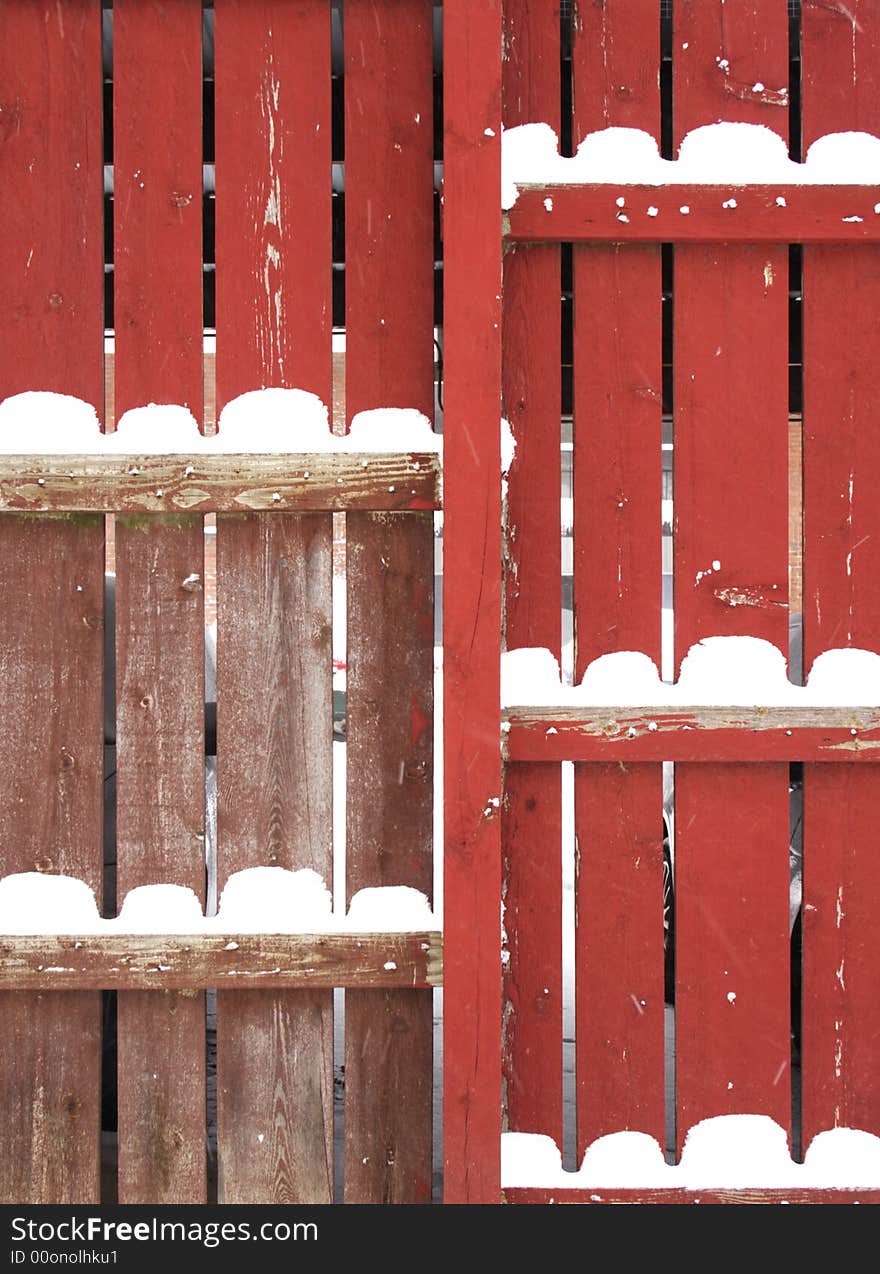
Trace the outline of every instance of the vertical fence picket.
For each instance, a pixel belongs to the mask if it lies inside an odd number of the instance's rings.
[[[615,245],[574,248],[574,555],[575,679],[580,680],[590,660],[620,650],[642,650],[660,666],[661,644],[662,340],[660,248],[651,246]],[[663,989],[662,766],[577,765],[575,770],[576,892],[576,1037],[578,1154],[602,1134],[630,1127],[664,1140],[664,994]],[[660,141],[659,25],[656,3],[640,0],[638,4],[607,3],[599,9],[585,5],[575,21],[573,64],[575,144],[591,131],[613,126],[642,128]],[[609,961],[618,971],[608,979]]]
[[[159,402],[185,405],[200,421],[202,409],[201,200],[201,6],[198,0],[164,3],[121,0],[114,7],[114,303],[115,323],[114,398],[117,423],[126,411]],[[168,882],[190,888],[205,902],[203,527],[199,514],[116,519],[117,907],[132,887]],[[118,1198],[123,1203],[202,1202],[206,1197],[205,1106],[205,1006],[203,993],[125,992],[118,995]]]
[[[265,387],[301,388],[331,401],[331,201],[330,6],[323,0],[215,0],[215,81],[217,241],[217,413],[237,394]],[[315,869],[330,885],[332,864],[332,665],[331,660],[332,514],[218,515],[217,538],[218,618],[218,889],[237,870],[259,865]],[[333,1016],[332,991],[218,993],[218,1190],[221,1201],[233,1203],[331,1202],[333,1194]],[[296,427],[291,421],[291,450],[296,448]]]
[[[501,99],[501,5],[493,0],[476,7],[464,0],[446,0],[444,7],[444,708],[444,1197],[447,1202],[498,1203],[500,1196],[501,1060],[500,835],[497,803],[501,794],[499,669],[501,620],[500,339],[501,249],[499,227]]]
[[[79,396],[103,413],[102,131],[101,126],[101,18],[98,0],[74,0],[63,7],[47,2],[5,5],[0,10],[0,82],[3,94],[0,265],[4,299],[0,312],[0,399],[33,389]],[[88,882],[101,902],[103,518],[87,515],[71,518],[0,518],[0,651],[16,653],[6,670],[0,705],[0,728],[5,760],[0,799],[3,834],[0,874],[27,871],[70,874]],[[0,1198],[5,1203],[98,1202],[100,1185],[101,998],[97,993],[0,994],[4,1044],[0,1056],[0,1098],[4,1115],[3,1155],[0,1159]]]
[[[411,406],[433,419],[433,213],[432,0],[348,0],[345,6],[346,416],[349,423],[360,410]],[[433,774],[433,516],[429,513],[349,514],[346,520],[347,661],[347,774],[346,889],[349,897],[361,887],[402,884],[432,895]],[[348,990],[345,997],[345,1197],[347,1202],[427,1202],[431,1197],[432,992]]]
[[[559,246],[524,246],[505,255],[503,278],[503,359],[502,408],[518,444],[509,474],[506,517],[504,642],[507,648],[544,646],[561,658],[560,428],[561,408],[561,257]],[[506,1125],[511,1131],[546,1133],[562,1144],[562,948],[561,772],[559,765],[517,765],[507,767],[502,822],[504,921],[508,959],[504,975],[503,1054]],[[518,0],[504,5],[503,117],[506,128],[540,120],[560,129],[560,20],[555,8]]]
[[[676,670],[691,644],[712,635],[745,635],[768,639],[785,653],[788,642],[787,579],[788,258],[784,246],[677,246],[674,267],[674,582]],[[690,1126],[708,1116],[742,1112],[767,1114],[787,1129],[791,1112],[788,950],[788,765],[676,765],[676,1032],[677,1132],[679,1149]],[[678,4],[675,11],[673,101],[677,144],[689,130],[720,119],[761,124],[787,136],[788,30],[785,0],[751,0],[738,6]]]
[[[850,646],[880,651],[880,521],[875,484],[880,465],[880,438],[875,423],[880,383],[875,315],[880,296],[880,247],[804,247],[804,671],[825,649]],[[804,774],[804,827],[802,1097],[804,1150],[818,1132],[841,1125],[880,1134],[880,1106],[876,1050],[880,1032],[880,1006],[877,999],[877,911],[880,904],[880,875],[873,847],[880,766],[807,765]],[[857,1],[847,6],[803,5],[802,88],[804,151],[823,134],[853,130],[880,133],[880,14],[875,6]]]

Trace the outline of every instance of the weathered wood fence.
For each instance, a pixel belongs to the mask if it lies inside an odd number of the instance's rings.
[[[435,327],[443,331],[443,468],[433,455],[304,457],[292,428],[287,457],[4,456],[0,471],[0,740],[0,873],[70,874],[89,884],[110,915],[136,885],[185,884],[206,901],[204,643],[204,517],[215,518],[217,554],[217,885],[249,866],[309,867],[334,880],[332,659],[333,517],[344,518],[347,621],[345,891],[402,884],[433,893],[434,511],[443,506],[443,1197],[450,1202],[546,1201],[544,1187],[501,1190],[501,1131],[549,1134],[563,1146],[574,1110],[576,1160],[602,1134],[634,1128],[679,1152],[689,1127],[716,1114],[769,1114],[800,1148],[834,1126],[880,1133],[876,800],[878,705],[756,719],[744,711],[533,708],[500,713],[501,649],[563,646],[561,422],[572,420],[574,678],[601,654],[640,650],[661,664],[663,421],[674,446],[674,667],[701,637],[749,634],[788,650],[790,567],[803,549],[803,666],[832,646],[880,647],[876,306],[880,293],[876,191],[863,186],[654,188],[652,216],[620,217],[630,185],[525,190],[503,221],[499,195],[502,127],[547,121],[570,153],[586,134],[612,125],[643,128],[671,155],[686,132],[717,119],[766,124],[801,154],[818,135],[879,130],[880,15],[870,3],[523,0],[447,1],[413,0],[10,0],[0,12],[0,402],[34,389],[79,397],[106,422],[146,403],[182,404],[205,424],[205,331],[216,332],[215,411],[252,389],[300,387],[332,403],[332,328],[345,328],[344,423],[366,408],[412,407],[435,420]],[[5,1202],[92,1202],[102,1197],[128,1202],[332,1202],[335,1142],[342,1145],[345,1201],[428,1202],[432,1196],[433,990],[441,980],[439,934],[0,937],[0,1106],[5,1122],[0,1195]],[[104,570],[109,518],[116,548],[115,874],[104,879]],[[671,1100],[664,986],[662,763],[675,763],[675,1074]],[[789,934],[790,767],[803,766],[803,929],[795,949]],[[562,766],[574,762],[575,915],[564,916]],[[102,1139],[101,1079],[108,1030],[117,1041],[116,1155]],[[209,1169],[206,992],[216,999],[216,1174]],[[334,1018],[344,1012],[344,1138],[334,1136]],[[791,425],[802,444],[803,524],[790,546]],[[574,982],[573,1099],[565,1095],[563,999]],[[503,411],[518,442],[502,509],[499,418]],[[791,1038],[791,960],[803,968],[796,1059]],[[803,1191],[803,1198],[880,1200],[880,1181],[857,1192]],[[573,975],[563,966],[562,933],[574,924]],[[102,992],[116,994],[116,1025],[102,1021]],[[659,1197],[610,1185],[602,1199]],[[114,337],[111,393],[105,393],[108,334]],[[442,229],[443,295],[434,287]]]

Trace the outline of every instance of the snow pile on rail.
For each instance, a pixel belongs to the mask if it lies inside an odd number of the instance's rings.
[[[519,186],[587,184],[649,185],[686,184],[730,185],[775,184],[880,185],[880,138],[866,132],[843,132],[824,135],[812,144],[803,163],[790,160],[786,142],[769,128],[757,124],[722,122],[696,128],[683,137],[676,160],[661,159],[656,139],[641,129],[614,127],[592,133],[583,139],[574,157],[560,157],[556,131],[547,123],[532,123],[505,130],[502,135],[502,208],[509,210],[517,200]]]
[[[217,916],[205,917],[195,892],[183,886],[154,884],[137,887],[127,894],[118,918],[101,919],[93,890],[84,882],[71,876],[24,872],[0,878],[0,933],[9,935],[116,934],[298,933],[426,932],[438,927],[425,894],[405,886],[386,886],[363,889],[353,894],[347,915],[333,914],[331,895],[320,875],[309,869],[294,871],[277,867],[255,867],[231,874],[222,892]]]
[[[769,641],[745,636],[712,636],[692,646],[682,662],[678,682],[662,682],[655,663],[644,653],[626,651],[601,656],[588,666],[579,685],[563,685],[558,661],[547,648],[520,648],[501,654],[501,695],[503,708],[555,705],[560,707],[645,706],[682,707],[711,704],[745,706],[839,707],[880,705],[880,654],[857,648],[831,649],[817,656],[804,686],[794,685],[788,679],[785,655]]]
[[[709,1117],[689,1129],[678,1165],[667,1164],[657,1140],[643,1132],[623,1131],[603,1136],[588,1147],[578,1172],[563,1171],[559,1148],[551,1137],[541,1134],[503,1133],[501,1140],[502,1188],[527,1187],[545,1189],[620,1189],[683,1188],[689,1190],[763,1188],[875,1188],[880,1186],[880,1138],[865,1131],[840,1127],[819,1133],[812,1141],[801,1165],[791,1158],[785,1131],[767,1115],[740,1114]]]
[[[328,409],[318,396],[299,389],[260,389],[243,394],[223,407],[216,435],[202,435],[191,412],[183,406],[151,404],[124,412],[114,432],[103,434],[93,406],[71,396],[32,390],[0,401],[0,454],[87,455],[334,453],[428,453],[441,451],[443,437],[435,433],[427,416],[412,408],[381,408],[359,413],[352,420],[349,434],[342,436],[331,433]]]

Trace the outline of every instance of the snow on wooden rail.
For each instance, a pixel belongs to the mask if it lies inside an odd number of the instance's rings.
[[[502,733],[504,758],[511,761],[848,761],[876,761],[880,756],[880,654],[855,648],[828,650],[815,657],[805,686],[793,685],[787,678],[785,656],[771,643],[758,638],[715,636],[697,642],[684,658],[677,683],[662,683],[653,660],[638,652],[616,652],[592,661],[578,686],[562,686],[558,663],[549,651],[534,647],[510,651],[502,656]]]
[[[833,133],[814,141],[803,164],[791,161],[783,139],[762,125],[723,122],[696,128],[684,137],[676,160],[661,159],[655,139],[639,128],[607,128],[586,136],[574,157],[560,157],[555,130],[539,122],[504,131],[502,142],[504,235],[513,242],[702,242],[831,243],[876,242],[880,237],[880,138],[861,132]]]
[[[184,453],[153,455],[0,455],[0,511],[36,513],[112,512],[117,514],[337,510],[387,511],[428,510],[441,507],[441,469],[437,453],[239,454],[194,455]]]

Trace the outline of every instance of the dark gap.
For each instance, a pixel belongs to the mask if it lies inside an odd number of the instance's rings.
[[[801,1100],[802,992],[802,966],[803,954],[802,931],[803,855],[803,763],[795,762],[790,765],[789,791],[790,827],[789,859],[790,867],[790,1009],[792,1116],[792,1157],[798,1162],[802,1161]]]
[[[114,580],[105,570],[104,580],[103,759],[103,835],[102,916],[116,916],[116,782],[115,677],[115,605]],[[101,994],[102,1012],[102,1041],[100,1114],[101,1122],[101,1201],[112,1204],[117,1199],[118,1127],[117,1074],[117,992],[104,990]],[[112,330],[114,321],[113,298],[113,203],[111,191],[113,152],[113,87],[112,8],[106,4],[102,7],[102,97],[103,224],[104,330]],[[105,516],[105,536],[111,519]]]
[[[113,273],[114,241],[112,174],[114,136],[113,131],[113,89],[112,8],[106,3],[102,12],[102,90],[103,142],[102,149],[104,170],[103,195],[104,220],[103,224],[104,278],[104,331],[113,330],[114,324]]]
[[[789,38],[789,154],[791,159],[797,161],[801,160],[802,140],[801,50],[801,0],[788,0]]]
[[[673,85],[672,62],[673,23],[671,0],[661,0],[660,9],[660,67],[659,72],[661,117],[659,142],[661,157],[668,159],[673,159]]]
[[[342,0],[333,0],[330,17],[331,23],[331,116],[332,194],[331,211],[332,241],[331,320],[333,328],[344,329],[346,324],[345,277],[346,248],[345,243],[345,202],[344,183],[345,165],[344,56]]]
[[[215,129],[214,16],[213,7],[204,4],[202,19],[202,160],[203,186],[202,204],[203,318],[203,329],[216,329],[216,222]]]
[[[573,113],[573,74],[572,65],[573,43],[573,0],[561,0],[560,11],[560,114],[559,151],[561,156],[571,156],[574,152]]]
[[[332,324],[334,328],[346,329],[345,265],[347,257],[345,226],[345,80],[344,10],[342,0],[333,0],[331,11],[331,79],[332,237]],[[333,1076],[331,1122],[333,1134],[332,1168],[333,1172],[332,1195],[334,1204],[344,1204],[345,1195],[345,988],[335,988],[332,993],[332,1072]],[[333,889],[336,876],[336,851],[339,840],[346,845],[346,824],[339,839],[334,826],[330,888]],[[334,808],[337,770],[336,746],[332,760],[334,796]],[[345,586],[334,574],[332,585],[334,600],[337,588]],[[344,702],[340,722],[344,736],[346,723]],[[347,887],[343,877],[343,902],[347,903]],[[342,818],[347,821],[347,807],[343,806]],[[335,691],[332,716],[336,716]],[[343,418],[348,420],[347,403]]]

